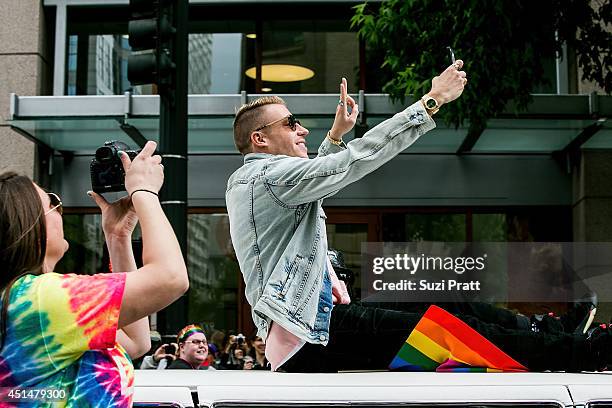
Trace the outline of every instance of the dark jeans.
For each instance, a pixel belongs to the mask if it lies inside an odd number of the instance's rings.
[[[471,302],[460,299],[455,300],[457,301],[443,302],[445,303],[437,302],[435,304],[450,313],[457,315],[467,315],[475,317],[484,323],[493,323],[508,329],[530,329],[531,324],[528,317],[519,315],[508,309],[498,307],[488,303],[478,302]],[[361,304],[366,307],[373,307],[398,311],[416,313],[420,315],[425,313],[430,304],[419,302],[407,302],[379,303],[365,302]]]
[[[317,345],[308,343],[280,368],[283,372],[335,372],[343,370],[369,370],[386,369],[423,314],[367,306],[358,302],[348,305],[336,305],[332,312],[330,326],[330,340],[327,346]],[[459,314],[458,317],[509,355],[533,371],[553,370],[558,371],[568,371],[591,370],[595,368],[594,361],[587,349],[585,337],[562,333],[537,333],[527,330],[519,330],[485,322],[472,316]],[[484,308],[487,313],[494,313],[493,309]]]

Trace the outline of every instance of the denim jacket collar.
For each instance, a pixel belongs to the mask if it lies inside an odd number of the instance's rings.
[[[277,156],[276,155],[265,153],[249,153],[244,156],[244,164],[248,164],[249,163],[257,160],[271,158],[275,156]]]

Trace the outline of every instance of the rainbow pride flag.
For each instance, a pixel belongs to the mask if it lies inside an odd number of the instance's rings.
[[[528,371],[526,367],[513,359],[461,320],[439,307],[431,305],[407,339],[389,366],[390,370],[409,371],[469,372],[517,372]]]

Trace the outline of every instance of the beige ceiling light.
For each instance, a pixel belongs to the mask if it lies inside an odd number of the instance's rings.
[[[308,68],[296,65],[280,64],[264,64],[262,67],[262,80],[268,82],[290,82],[306,80],[311,78],[315,75],[314,71]],[[254,79],[256,78],[256,67],[248,68],[245,73],[247,77]]]
[[[256,37],[256,33],[248,33],[250,34],[246,34],[246,37],[250,39],[256,39],[257,35]]]

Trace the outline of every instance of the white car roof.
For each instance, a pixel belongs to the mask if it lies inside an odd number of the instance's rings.
[[[421,373],[373,372],[326,374],[296,374],[250,371],[137,370],[135,400],[149,392],[163,395],[170,396],[172,390],[185,394],[185,389],[196,391],[201,405],[208,406],[215,404],[243,406],[256,403],[268,405],[370,403],[381,404],[410,403],[421,404],[444,403],[509,403],[548,402],[566,406],[571,405],[579,400],[583,403],[591,401],[612,401],[612,373]]]

